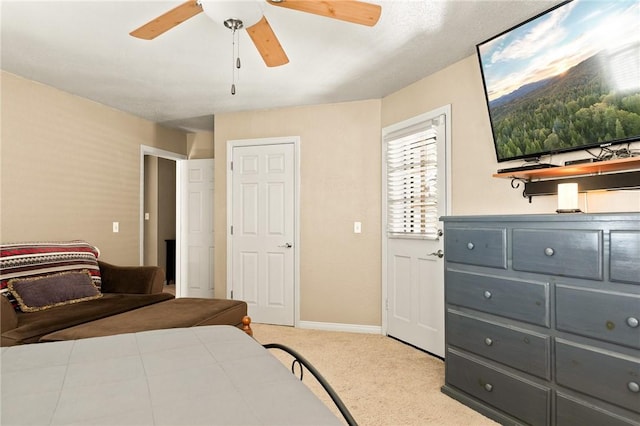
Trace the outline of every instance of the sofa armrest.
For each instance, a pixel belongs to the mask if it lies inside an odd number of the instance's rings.
[[[153,294],[162,292],[165,278],[164,272],[162,268],[155,266],[118,266],[98,261],[100,268],[102,284],[101,285],[101,291],[105,293]]]
[[[18,319],[17,314],[14,308],[9,300],[5,296],[0,296],[0,310],[1,318],[0,327],[1,333],[11,330],[17,327],[18,323]]]

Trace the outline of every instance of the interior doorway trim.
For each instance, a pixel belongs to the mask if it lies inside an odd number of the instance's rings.
[[[233,149],[237,147],[258,146],[294,143],[294,199],[294,242],[293,246],[294,252],[294,327],[298,327],[300,322],[300,206],[300,147],[301,145],[299,136],[289,136],[287,137],[280,137],[253,139],[231,140],[227,140],[226,169],[226,202],[227,210],[226,223],[229,224],[233,217],[233,205],[232,201],[233,191],[233,181],[231,165],[233,157]],[[226,278],[227,286],[227,298],[231,298],[231,286],[228,284],[233,282],[232,253],[232,239],[230,226],[226,226],[226,254],[227,274]]]
[[[145,145],[140,145],[140,183],[139,230],[139,264],[144,266],[144,197],[145,193],[144,188],[144,178],[145,172],[144,159],[145,155],[148,155],[175,161],[177,166],[181,160],[186,160],[187,156],[185,155]],[[178,265],[181,258],[181,255],[178,248],[180,243],[179,238],[180,220],[181,216],[180,194],[182,181],[179,173],[176,173],[176,265]]]

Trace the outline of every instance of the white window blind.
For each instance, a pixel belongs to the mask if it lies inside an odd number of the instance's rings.
[[[438,198],[437,149],[438,131],[436,126],[427,126],[423,124],[385,136],[386,148],[387,176],[387,229],[389,237],[416,237],[428,239],[438,239]]]

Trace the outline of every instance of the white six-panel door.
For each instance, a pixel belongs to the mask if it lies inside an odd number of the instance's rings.
[[[247,301],[248,313],[255,322],[284,325],[294,325],[294,272],[295,214],[294,181],[295,177],[294,143],[282,143],[270,145],[238,146],[232,148],[232,209],[231,230],[232,276],[231,289],[233,298]]]
[[[180,229],[181,235],[180,239],[183,256],[186,260],[180,269],[180,278],[178,286],[178,297],[214,298],[214,226],[213,221],[214,201],[214,159],[202,159],[200,160],[186,160],[179,163],[179,169],[182,174],[181,179],[184,185],[181,195],[182,208]]]

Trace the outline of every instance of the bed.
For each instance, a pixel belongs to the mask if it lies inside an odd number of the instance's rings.
[[[2,348],[2,370],[1,425],[47,424],[144,425],[334,425],[344,424],[303,383],[264,347],[237,328],[229,326],[204,326],[198,327],[159,330],[77,340],[16,346]]]

